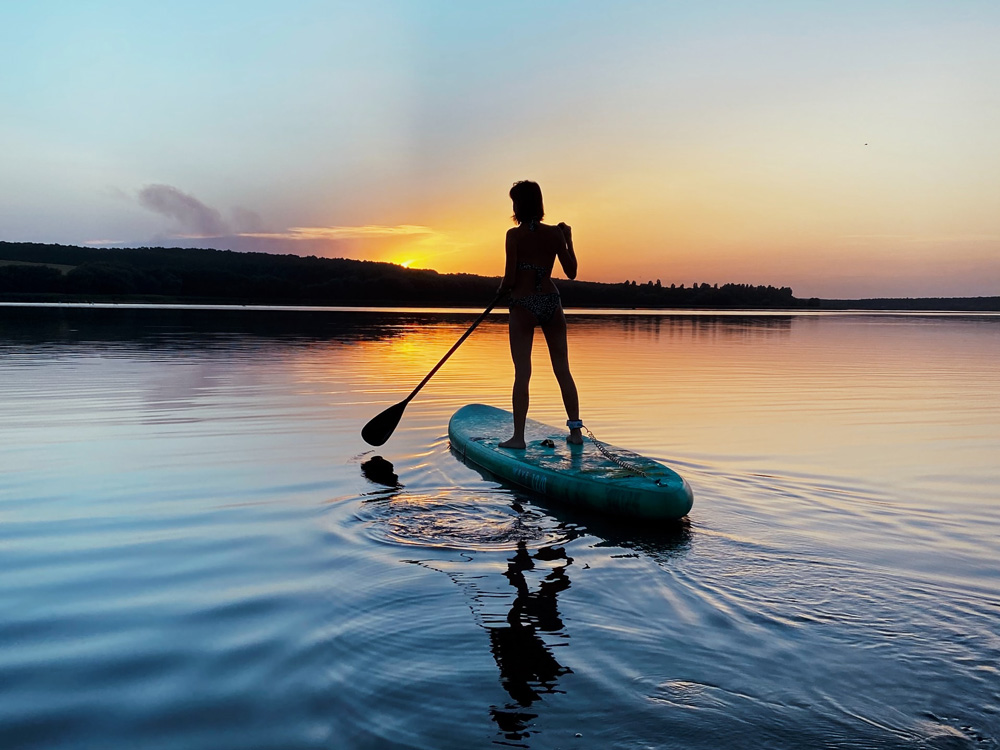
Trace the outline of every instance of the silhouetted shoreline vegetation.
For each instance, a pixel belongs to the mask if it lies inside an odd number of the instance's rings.
[[[410,269],[384,262],[191,248],[95,248],[49,244],[0,242],[0,301],[69,302],[75,301],[343,306],[482,306],[493,298],[500,278],[469,274],[442,274],[432,270]],[[557,280],[565,306],[594,308],[841,309],[849,308],[886,309],[999,310],[1000,297],[923,300],[807,300],[795,298],[791,288],[742,284],[664,284],[659,281],[610,283]]]

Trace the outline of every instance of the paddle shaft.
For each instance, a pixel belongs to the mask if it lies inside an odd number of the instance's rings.
[[[389,439],[398,424],[404,410],[408,404],[437,371],[486,317],[500,300],[502,295],[498,294],[493,301],[409,395],[402,401],[386,409],[369,421],[361,430],[362,438],[371,445],[382,445]]]
[[[406,404],[414,398],[421,389],[480,324],[498,303],[503,295],[499,293],[497,296],[478,318],[474,321],[467,331],[463,334],[434,367],[401,403]]]

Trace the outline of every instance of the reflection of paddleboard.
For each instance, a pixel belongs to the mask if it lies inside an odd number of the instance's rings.
[[[571,446],[565,442],[567,431],[528,419],[525,432],[527,447],[523,450],[498,448],[498,443],[509,437],[512,427],[512,412],[480,404],[471,404],[461,408],[452,417],[449,424],[449,436],[453,450],[464,459],[505,480],[551,498],[617,516],[661,520],[676,520],[687,514],[693,503],[693,494],[686,481],[671,469],[653,460],[619,448],[606,446],[611,454],[645,475],[621,466],[603,455],[592,441],[586,439],[583,446]]]

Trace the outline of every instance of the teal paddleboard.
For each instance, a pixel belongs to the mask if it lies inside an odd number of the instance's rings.
[[[669,467],[633,452],[611,446],[604,446],[609,453],[632,468],[627,468],[604,455],[590,439],[586,438],[583,446],[569,445],[565,439],[568,431],[528,419],[525,432],[527,446],[524,450],[500,448],[498,444],[510,436],[512,429],[512,412],[481,404],[470,404],[459,409],[449,421],[449,436],[452,448],[463,459],[506,481],[558,501],[615,516],[656,520],[676,520],[686,515],[693,505],[693,494],[687,482]]]

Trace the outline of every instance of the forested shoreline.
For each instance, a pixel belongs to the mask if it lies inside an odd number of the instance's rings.
[[[0,301],[54,301],[97,300],[341,306],[348,305],[481,306],[493,298],[500,278],[469,274],[442,274],[432,270],[410,269],[385,262],[184,248],[94,248],[48,244],[0,242]],[[799,308],[811,303],[794,297],[791,288],[742,284],[695,285],[627,282],[615,283],[557,280],[566,307],[649,308]]]
[[[0,242],[0,302],[130,302],[340,306],[384,306],[395,305],[437,307],[462,306],[481,307],[493,298],[500,278],[465,274],[443,274],[432,270],[410,269],[390,263],[347,259],[189,248],[98,248],[51,244]],[[733,283],[720,285],[625,281],[616,283],[559,280],[557,284],[567,307],[607,308],[830,309],[1000,311],[1000,297],[841,299],[796,299],[791,288]]]

